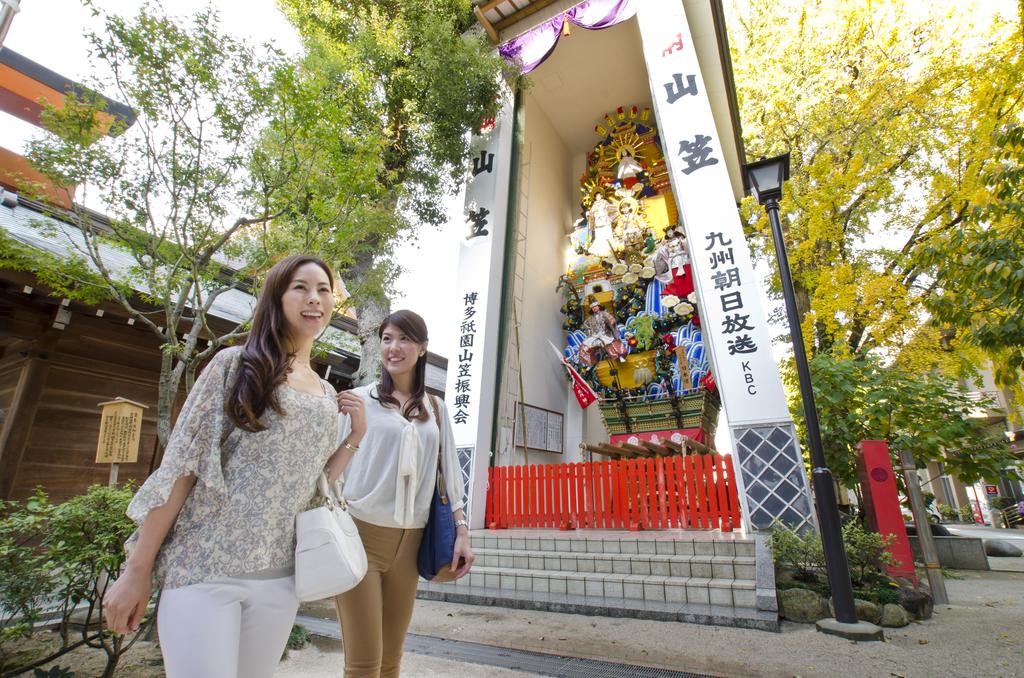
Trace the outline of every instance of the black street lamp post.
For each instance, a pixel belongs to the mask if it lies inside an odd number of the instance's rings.
[[[836,621],[842,624],[857,624],[849,568],[843,542],[833,478],[824,456],[812,385],[783,234],[779,216],[779,201],[784,181],[789,178],[789,153],[780,156],[751,163],[745,166],[745,177],[754,196],[765,209],[768,216],[778,262],[780,279],[787,313],[804,412],[812,464],[812,483]]]

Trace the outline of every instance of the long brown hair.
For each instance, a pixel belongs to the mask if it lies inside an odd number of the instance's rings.
[[[334,290],[334,276],[328,265],[319,258],[311,255],[292,255],[278,262],[268,272],[255,309],[251,328],[243,348],[237,377],[226,406],[228,417],[237,427],[250,432],[258,432],[267,428],[259,421],[268,407],[280,414],[284,414],[276,395],[276,388],[284,383],[290,370],[294,354],[288,351],[288,327],[281,301],[296,270],[305,264],[313,263],[324,269]],[[325,314],[330,314],[333,309],[324,309]]]
[[[426,396],[426,385],[425,380],[427,357],[426,352],[418,358],[414,371],[413,389],[401,413],[408,420],[426,421],[429,416],[424,400]],[[393,325],[418,344],[425,344],[428,340],[427,325],[421,316],[409,310],[397,310],[383,320],[378,329],[378,337],[382,338],[383,332],[388,325]],[[392,394],[394,390],[394,383],[386,368],[382,367],[380,380],[377,389],[377,395],[372,397],[386,406],[399,408],[399,402]]]

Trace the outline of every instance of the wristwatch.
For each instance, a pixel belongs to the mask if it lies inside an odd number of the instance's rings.
[[[457,519],[459,520],[455,520],[454,524],[456,528],[456,529],[461,526],[465,526],[468,530],[469,525],[467,520],[463,519]]]

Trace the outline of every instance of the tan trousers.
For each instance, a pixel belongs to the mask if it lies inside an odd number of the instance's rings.
[[[368,570],[364,579],[353,589],[336,597],[335,602],[344,644],[345,678],[398,678],[405,636],[412,617],[418,578],[416,559],[423,529],[407,529],[383,527],[355,520],[368,558]]]

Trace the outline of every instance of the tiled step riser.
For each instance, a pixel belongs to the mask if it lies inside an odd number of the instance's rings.
[[[728,540],[622,539],[594,539],[575,537],[530,538],[481,535],[473,534],[474,548],[526,551],[541,551],[547,553],[663,555],[700,556],[731,556],[752,557],[756,554],[753,540]]]
[[[477,566],[517,570],[543,570],[551,572],[569,572],[630,575],[644,575],[746,580],[753,581],[755,577],[754,558],[705,557],[693,556],[637,556],[585,555],[518,555],[484,548],[476,550]]]
[[[468,576],[449,586],[455,588],[481,587],[510,591],[578,595],[598,598],[640,600],[652,602],[683,603],[756,608],[756,596],[752,584],[741,588],[742,584],[723,580],[699,580],[667,582],[654,577],[629,576],[620,578],[611,575],[586,577],[581,575],[554,573],[530,574],[501,571],[494,571],[489,568],[477,568]]]
[[[531,610],[731,626],[778,631],[778,617],[773,606],[768,606],[757,571],[760,558],[770,563],[770,556],[757,538],[705,530],[630,531],[618,530],[576,531],[518,530],[481,530],[470,533],[477,560],[470,574],[452,585],[421,581],[418,595],[426,599]]]

